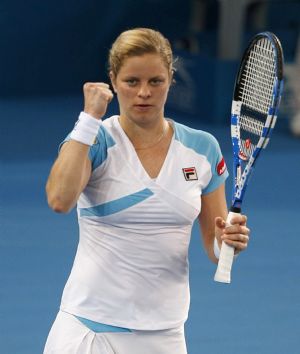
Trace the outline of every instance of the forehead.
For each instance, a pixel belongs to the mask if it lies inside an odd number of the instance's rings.
[[[135,76],[148,74],[148,76],[164,75],[168,74],[168,69],[165,63],[162,58],[159,54],[143,54],[145,55],[127,57],[123,62],[120,68],[118,75],[131,75]]]

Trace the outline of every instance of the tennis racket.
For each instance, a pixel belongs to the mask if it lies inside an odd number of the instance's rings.
[[[279,40],[272,32],[262,32],[253,37],[243,55],[235,83],[231,113],[231,134],[233,150],[233,172],[234,182],[232,204],[226,221],[227,225],[231,224],[232,217],[237,213],[241,213],[241,208],[246,189],[251,175],[254,169],[255,164],[262,151],[267,145],[276,122],[278,109],[283,88],[283,51]],[[219,282],[230,283],[231,279],[231,271],[234,254],[234,248],[228,245],[223,242],[221,248],[217,270],[215,274],[214,280]]]

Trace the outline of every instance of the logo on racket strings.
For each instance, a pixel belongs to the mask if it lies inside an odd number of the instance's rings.
[[[248,156],[242,151],[239,151],[239,152],[238,156],[241,160],[246,161],[248,160]]]
[[[190,167],[188,168],[184,168],[182,169],[184,176],[186,180],[187,181],[198,180],[197,171],[196,173],[196,168],[194,167]]]
[[[246,149],[250,149],[251,145],[251,141],[249,138],[245,140],[245,145]]]
[[[218,164],[216,169],[219,176],[220,176],[225,172],[227,167],[226,168],[226,164],[224,159],[223,156],[221,160]]]

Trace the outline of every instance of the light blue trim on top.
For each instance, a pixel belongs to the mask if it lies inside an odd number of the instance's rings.
[[[154,194],[150,189],[147,188],[137,192],[115,200],[95,206],[86,208],[80,208],[79,211],[81,217],[97,216],[101,217],[110,215],[119,212],[137,204],[143,201],[148,198]]]
[[[92,170],[93,170],[100,166],[107,158],[107,152],[109,148],[113,147],[116,143],[112,137],[108,132],[103,125],[101,125],[96,138],[96,142],[92,145],[89,151],[89,159],[91,160],[92,164]]]
[[[212,178],[207,187],[202,190],[202,194],[206,194],[211,192],[215,190],[222,184],[223,184],[228,176],[228,172],[227,170],[220,176],[217,172],[217,167],[218,163],[222,160],[222,155],[219,144],[215,137],[209,133],[201,130],[197,130],[186,126],[179,123],[174,122],[175,138],[178,141],[186,147],[191,149],[195,151],[196,153],[206,157],[211,167]]]
[[[221,185],[224,183],[229,175],[229,174],[226,168],[226,171],[220,176],[219,176],[216,174],[214,174],[210,182],[207,187],[202,190],[202,195],[205,195],[214,191]]]
[[[79,321],[91,330],[96,333],[100,333],[117,332],[132,332],[130,329],[121,327],[113,326],[101,323],[96,322],[88,319],[77,316],[75,316]]]
[[[89,159],[91,160],[92,166],[92,170],[93,170],[100,166],[107,158],[107,150],[116,144],[114,140],[110,134],[108,132],[102,124],[99,129],[98,133],[95,139],[95,143],[90,147],[89,154]],[[60,143],[58,151],[60,151],[61,148],[64,143],[69,141],[71,140],[70,136],[70,132],[65,139]]]
[[[179,123],[174,123],[175,131],[175,139],[177,140],[185,146],[193,150],[197,153],[206,156],[209,162],[212,162],[216,157],[216,153],[218,153],[218,143],[214,136],[208,133],[201,130],[197,130],[186,126]]]

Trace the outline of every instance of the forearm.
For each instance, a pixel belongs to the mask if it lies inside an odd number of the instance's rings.
[[[88,157],[89,146],[70,139],[70,142],[65,143],[60,153],[58,158],[54,164],[49,176],[46,187],[47,197],[49,206],[55,211],[64,213],[69,211],[74,207],[81,192],[87,183],[91,169]]]
[[[217,264],[218,262],[218,258],[217,258],[215,253],[214,248],[215,237],[217,237],[214,233],[210,233],[209,235],[207,232],[203,243],[204,245],[205,250],[208,257],[213,263]],[[217,240],[219,247],[221,246],[221,243]],[[201,231],[203,235],[205,231],[201,228],[202,229]]]
[[[106,111],[108,103],[112,100],[113,96],[108,84],[104,83],[86,83],[84,86],[84,96],[85,100],[84,111],[80,115],[78,120],[73,130],[70,135],[71,140],[65,143],[62,148],[58,158],[54,164],[47,182],[46,189],[49,206],[56,212],[67,212],[74,207],[80,194],[87,184],[91,174],[91,163],[88,157],[88,153],[90,148],[93,144],[99,130],[101,123],[101,119],[104,115]]]
[[[227,214],[227,208],[225,196],[225,186],[221,185],[218,189],[211,193],[203,196],[202,197],[201,205],[202,204],[201,212],[199,216],[199,220],[203,242],[206,252],[209,258],[213,262],[217,264],[218,260],[215,255],[214,248],[214,240],[216,236],[220,248],[221,244],[221,240],[222,228],[216,228],[216,220],[218,219],[219,227],[222,223],[222,220],[226,220]]]

